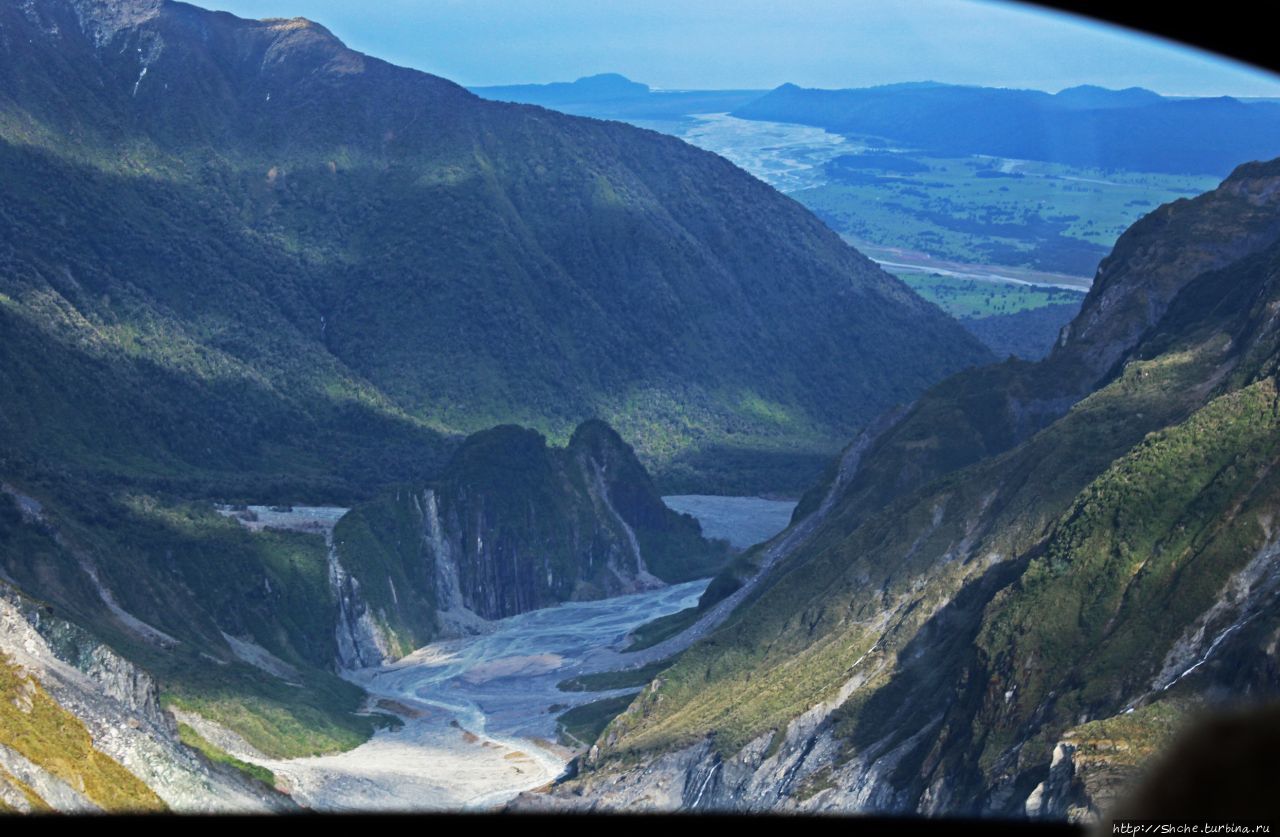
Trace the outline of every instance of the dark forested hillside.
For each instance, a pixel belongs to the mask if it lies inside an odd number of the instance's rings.
[[[1016,361],[954,376],[856,442],[799,506],[791,534],[745,556],[709,588],[721,595],[745,583],[745,597],[723,626],[689,649],[603,733],[584,776],[557,799],[582,793],[592,805],[872,811],[1084,818],[1102,812],[1181,726],[1207,706],[1276,697],[1277,554],[1274,522],[1280,412],[1276,380],[1280,342],[1280,162],[1243,165],[1214,192],[1161,207],[1122,235],[1078,314],[1047,359],[1033,365]]]
[[[350,51],[320,25],[302,20],[246,21],[175,2],[46,0],[0,5],[0,133],[3,331],[6,442],[18,454],[149,481],[218,482],[218,473],[260,474],[260,484],[367,492],[382,480],[422,477],[438,466],[456,435],[513,420],[565,440],[580,420],[599,414],[621,431],[665,480],[685,487],[796,490],[846,433],[949,372],[990,357],[975,339],[847,246],[804,209],[717,157],[653,132],[478,98],[449,82]],[[732,485],[729,465],[759,454],[745,485]]]
[[[360,710],[365,695],[336,672],[364,661],[352,644],[396,579],[416,610],[389,626],[415,642],[436,632],[437,579],[415,564],[396,577],[399,543],[351,554],[348,575],[331,537],[342,507],[365,503],[340,532],[386,534],[405,509],[376,503],[392,485],[434,485],[452,539],[481,537],[491,546],[458,558],[474,619],[704,574],[719,566],[720,550],[700,539],[696,523],[668,512],[632,449],[669,484],[715,490],[798,490],[851,428],[990,353],[953,321],[841,241],[803,208],[716,156],[647,130],[480,99],[453,83],[350,51],[323,27],[304,19],[249,21],[166,0],[0,0],[0,586],[17,605],[0,653],[28,647],[21,631],[41,631],[56,647],[40,660],[41,675],[99,653],[147,687],[129,692],[158,718],[155,733],[170,754],[185,752],[159,704],[227,724],[262,753],[287,757],[352,748],[388,718]],[[266,528],[246,503],[269,503],[288,522]],[[80,645],[62,642],[63,624],[89,631]],[[527,485],[510,474],[546,465]],[[531,508],[541,523],[521,533]]]

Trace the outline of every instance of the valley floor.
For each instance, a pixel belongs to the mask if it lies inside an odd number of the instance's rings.
[[[649,621],[694,606],[708,581],[700,580],[649,592],[595,601],[569,603],[494,622],[485,634],[433,643],[392,664],[348,673],[346,677],[370,692],[369,710],[393,714],[404,722],[398,729],[381,731],[359,748],[331,756],[286,760],[268,759],[231,733],[193,715],[183,718],[211,741],[239,758],[268,767],[301,805],[324,811],[488,810],[500,807],[519,793],[550,783],[562,773],[575,751],[557,742],[557,717],[568,708],[634,692],[635,688],[589,692],[560,690],[557,684],[582,675],[636,668],[656,662],[653,652],[622,653],[630,632]],[[786,525],[794,503],[747,498],[693,497],[668,498],[671,506],[701,518],[708,535],[745,545],[770,537]]]

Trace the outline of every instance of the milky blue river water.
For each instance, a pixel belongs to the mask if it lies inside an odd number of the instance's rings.
[[[568,707],[627,692],[563,692],[556,685],[583,673],[620,670],[640,664],[643,658],[623,652],[629,632],[649,621],[695,605],[708,581],[700,580],[643,593],[595,601],[568,603],[493,622],[486,634],[435,642],[390,665],[363,670],[349,676],[371,694],[378,709],[399,715],[405,723],[399,730],[381,732],[363,746],[334,756],[284,761],[258,759],[287,781],[300,801],[322,810],[425,810],[486,809],[501,805],[519,792],[551,782],[564,768],[574,752],[556,743],[556,717]],[[708,536],[724,537],[740,547],[766,539],[785,527],[795,503],[737,497],[667,497],[668,505],[699,517]]]

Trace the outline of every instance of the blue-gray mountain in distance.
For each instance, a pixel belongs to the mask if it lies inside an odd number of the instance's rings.
[[[653,92],[649,85],[633,81],[618,73],[603,73],[577,79],[573,82],[557,82],[545,84],[522,84],[472,88],[473,92],[491,99],[537,104],[571,103],[645,98]]]
[[[721,113],[733,110],[753,102],[769,91],[761,90],[656,90],[616,73],[602,73],[567,82],[543,84],[522,84],[468,88],[485,99],[539,105],[572,114],[624,120],[635,119],[675,119],[697,113]]]
[[[1105,169],[1223,176],[1242,162],[1280,155],[1280,102],[1228,98],[1170,98],[1140,87],[1113,90],[1093,85],[1075,86],[1053,94],[1041,91],[916,82],[842,90],[809,89],[786,83],[771,91],[733,90],[659,91],[611,72],[570,82],[471,88],[488,99],[536,104],[570,113],[613,119],[674,119],[698,113],[729,113],[738,118],[817,126],[838,134],[878,138],[941,156],[987,155]]]
[[[1094,87],[1074,87],[1057,93],[935,84],[909,84],[845,90],[814,90],[787,84],[731,112],[737,117],[817,126],[836,133],[880,137],[940,155],[979,154],[1101,168],[1170,173],[1224,175],[1242,162],[1273,157],[1280,152],[1280,103],[1246,102],[1232,98],[1173,99],[1137,88],[1115,91]]]

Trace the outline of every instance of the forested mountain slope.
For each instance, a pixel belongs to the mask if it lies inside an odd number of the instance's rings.
[[[1280,694],[1272,637],[1280,625],[1274,526],[1280,410],[1276,382],[1280,329],[1280,162],[1242,166],[1212,194],[1162,207],[1130,229],[1104,264],[1084,307],[1047,361],[968,372],[937,386],[877,435],[854,446],[797,516],[810,534],[776,557],[762,578],[751,580],[752,567],[766,561],[767,548],[746,556],[719,587],[746,579],[755,586],[725,625],[685,653],[605,731],[579,778],[553,791],[557,803],[670,807],[839,810],[1083,817],[1097,812],[1198,706]]]
[[[6,444],[15,456],[86,472],[223,492],[228,472],[256,477],[259,492],[304,486],[366,494],[379,483],[428,476],[460,435],[508,421],[534,427],[563,442],[582,419],[601,416],[635,443],[644,461],[674,483],[722,488],[733,477],[762,490],[796,488],[843,435],[943,376],[990,355],[961,328],[849,247],[806,210],[716,156],[650,131],[479,98],[450,82],[352,52],[320,25],[303,20],[248,21],[163,0],[42,0],[0,5],[0,172],[4,185],[0,279]]]
[[[564,448],[550,447],[537,431],[504,425],[469,436],[436,480],[424,486],[404,486],[353,509],[334,528],[335,555],[345,572],[339,655],[347,666],[367,665],[408,653],[438,637],[474,631],[486,620],[499,619],[566,601],[579,601],[635,592],[712,575],[728,558],[728,544],[704,540],[697,520],[667,508],[631,448],[607,425],[595,419],[580,425]]]
[[[622,432],[585,430],[573,455],[622,470],[601,477],[616,508],[660,578],[686,578],[715,569],[719,555],[684,518],[666,518],[651,480],[622,438],[671,485],[788,490],[801,485],[852,427],[953,371],[990,357],[960,326],[843,243],[805,209],[716,156],[646,130],[479,99],[451,82],[358,54],[310,20],[249,21],[166,0],[0,0],[0,589],[23,599],[30,621],[61,619],[153,681],[153,700],[221,722],[272,757],[308,755],[356,746],[388,718],[362,710],[363,692],[338,676],[344,645],[336,626],[352,611],[330,535],[342,507],[375,501],[394,485],[447,485],[470,433],[517,422],[566,445],[586,418],[605,417]],[[543,589],[488,590],[492,616],[574,595],[577,580],[611,593],[642,576],[630,540],[603,501],[585,512],[587,492],[550,510],[549,530],[567,531],[561,512],[600,538],[573,560],[619,559],[615,587],[591,568]],[[211,502],[324,505],[323,517],[281,531],[219,513]],[[85,684],[60,668],[58,647],[32,664],[32,681],[72,707]],[[497,509],[516,485],[490,481],[484,503]],[[5,689],[32,688],[5,663]],[[459,510],[475,498],[441,492]],[[77,688],[58,692],[52,670]]]

